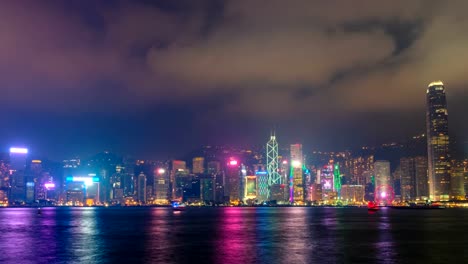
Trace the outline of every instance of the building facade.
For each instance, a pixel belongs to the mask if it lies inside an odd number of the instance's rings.
[[[427,91],[427,104],[426,119],[427,137],[428,161],[429,197],[433,200],[448,200],[450,195],[451,188],[450,181],[449,145],[448,122],[448,115],[446,97],[444,84],[440,81],[429,83]]]

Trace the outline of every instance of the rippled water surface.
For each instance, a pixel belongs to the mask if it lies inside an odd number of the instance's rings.
[[[468,259],[468,210],[460,209],[432,210],[405,210],[385,209],[371,214],[364,208],[189,208],[183,212],[175,212],[167,208],[44,208],[40,216],[33,208],[0,208],[0,263],[212,263],[445,263],[465,263]]]

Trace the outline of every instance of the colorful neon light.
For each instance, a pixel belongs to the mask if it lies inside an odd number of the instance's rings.
[[[238,161],[236,160],[233,160],[229,161],[229,163],[230,166],[234,166],[238,165]]]
[[[342,185],[341,180],[341,175],[339,167],[339,163],[338,163],[336,164],[335,164],[333,173],[334,177],[334,188],[337,193],[338,198],[342,197],[341,196],[341,189]]]
[[[55,184],[53,183],[45,183],[44,186],[47,190],[50,190],[55,188]]]
[[[163,168],[159,168],[157,171],[158,174],[164,174],[165,173],[165,169]]]
[[[292,167],[296,168],[300,168],[301,166],[301,162],[297,160],[293,160],[291,164],[292,164]]]
[[[98,177],[82,176],[74,176],[72,177],[70,176],[66,178],[66,181],[71,182],[83,182],[86,186],[90,186],[95,182],[99,182],[99,178]]]

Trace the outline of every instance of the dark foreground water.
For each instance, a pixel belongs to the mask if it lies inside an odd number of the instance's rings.
[[[41,216],[33,208],[1,208],[0,213],[0,263],[214,263],[446,263],[468,263],[468,210],[460,209],[432,210],[403,210],[388,209],[372,214],[363,208],[191,208],[183,212],[175,212],[167,208],[44,208]]]

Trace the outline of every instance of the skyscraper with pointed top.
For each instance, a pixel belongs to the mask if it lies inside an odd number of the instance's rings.
[[[268,185],[272,196],[277,196],[272,194],[280,191],[277,187],[282,183],[281,175],[279,174],[279,170],[278,147],[278,143],[276,139],[275,131],[271,131],[270,140],[268,141],[266,146],[267,158]]]
[[[428,161],[429,197],[433,200],[448,200],[450,193],[450,173],[449,150],[448,117],[446,97],[444,84],[440,81],[430,83],[427,89],[427,106],[426,117],[427,137]]]

